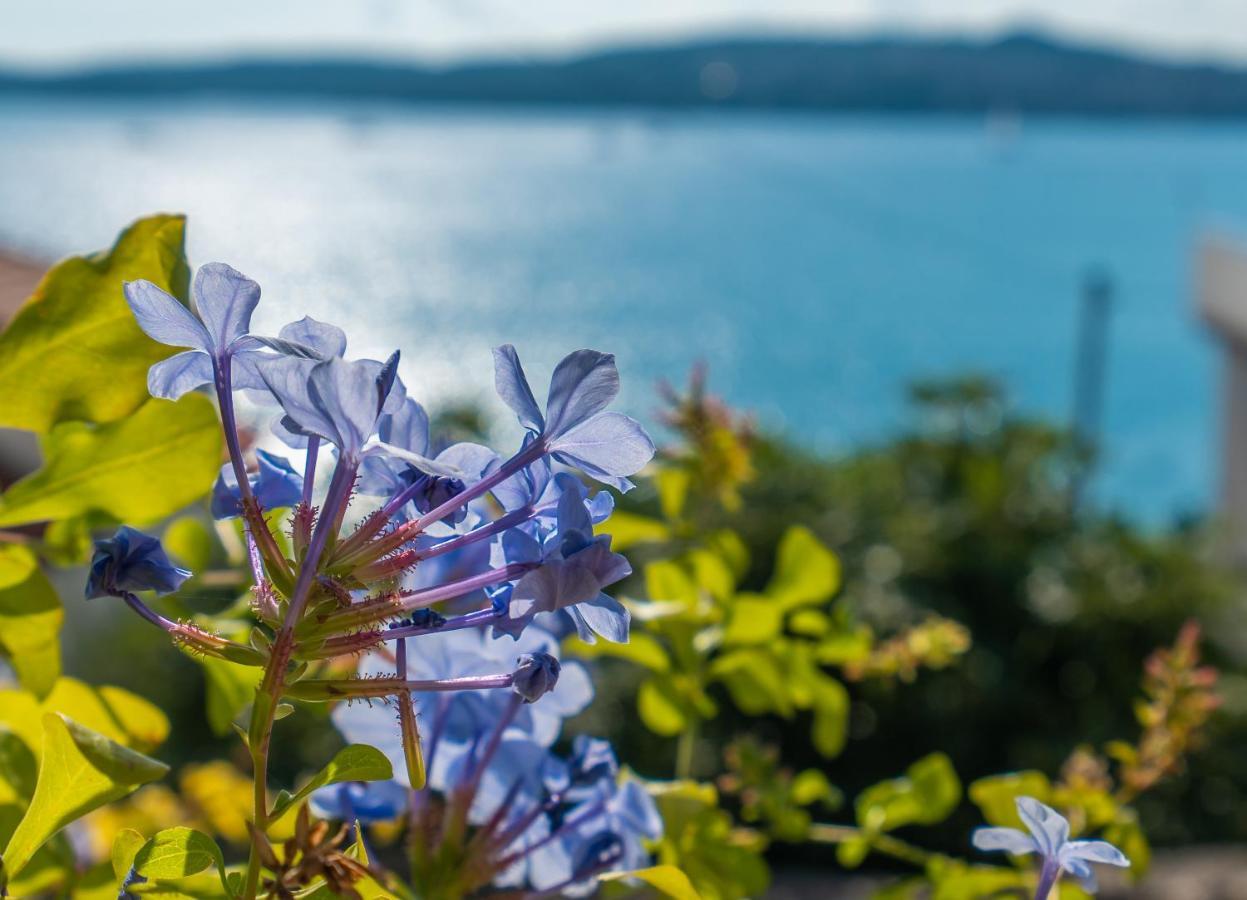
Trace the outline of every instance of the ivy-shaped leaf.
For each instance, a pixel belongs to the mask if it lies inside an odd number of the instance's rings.
[[[63,610],[54,588],[39,567],[37,558],[28,548],[18,545],[0,545],[0,648],[16,672],[23,687],[41,697],[48,693],[59,676],[61,666],[59,633],[63,617]]]
[[[206,397],[191,393],[175,403],[153,398],[124,420],[100,426],[71,421],[58,426],[44,441],[45,467],[14,484],[0,499],[0,527],[62,519],[100,510],[120,520],[142,524],[170,515],[206,493],[220,464],[221,440],[215,409]]]
[[[54,713],[43,715],[43,745],[36,788],[30,804],[0,857],[0,887],[17,876],[38,849],[63,827],[101,806],[127,795],[140,786],[163,777],[169,771],[167,766],[113,742],[104,737]]]
[[[182,298],[186,296],[190,273],[184,255],[185,219],[180,216],[163,215],[142,219],[123,232],[109,252],[67,259],[49,271],[0,337],[0,425],[44,433],[60,421],[110,422],[128,415],[147,400],[147,369],[175,351],[152,340],[140,330],[123,296],[123,282],[144,278]]]

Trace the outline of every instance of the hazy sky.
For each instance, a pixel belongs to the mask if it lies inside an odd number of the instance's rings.
[[[828,31],[912,30],[946,32],[990,32],[1020,25],[1038,26],[1068,35],[1147,48],[1185,57],[1211,56],[1247,61],[1247,2],[1243,0],[835,0],[717,0],[391,0],[0,0],[0,65],[56,65],[104,59],[235,55],[256,52],[340,51],[447,57],[487,53],[547,51],[560,52],[611,41],[676,36],[699,32]]]

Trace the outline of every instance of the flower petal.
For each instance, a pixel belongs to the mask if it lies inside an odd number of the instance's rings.
[[[1062,847],[1069,838],[1069,822],[1055,810],[1031,797],[1017,797],[1015,802],[1019,816],[1033,836],[1041,854],[1047,858],[1056,859]]]
[[[279,338],[314,349],[323,359],[333,356],[341,357],[345,354],[347,339],[342,329],[336,326],[313,319],[309,315],[299,320],[285,325],[278,333]]]
[[[580,469],[595,479],[608,484],[618,484],[622,477],[636,473],[651,460],[655,452],[655,446],[643,427],[635,420],[621,413],[609,412],[595,417],[551,442],[551,450],[559,461]]]
[[[614,643],[627,643],[629,638],[630,615],[625,607],[617,600],[600,592],[596,598],[577,604],[574,608],[584,619],[587,625],[597,634]]]
[[[196,274],[193,291],[196,307],[216,350],[222,351],[249,331],[252,314],[260,298],[260,286],[224,263],[210,263],[201,267]]]
[[[1024,855],[1037,851],[1037,845],[1033,838],[1018,829],[997,827],[977,828],[973,833],[971,840],[973,846],[977,849],[988,852],[1002,851],[1017,855]]]
[[[1098,886],[1096,877],[1090,865],[1079,859],[1068,859],[1061,863],[1062,868],[1078,879],[1082,888],[1088,893],[1094,894]]]
[[[399,447],[422,456],[429,456],[429,418],[423,407],[413,399],[407,398],[396,412],[382,417],[378,425],[378,437],[382,442]]]
[[[516,414],[520,424],[530,431],[539,432],[543,430],[544,421],[513,345],[507,344],[493,349],[495,369],[495,388],[499,396]]]
[[[148,373],[148,388],[151,396],[165,399],[176,400],[195,388],[212,383],[214,379],[213,367],[210,357],[205,353],[197,349],[184,351],[152,365]]]
[[[619,377],[613,355],[591,350],[578,350],[565,357],[553,371],[547,402],[545,435],[550,438],[555,438],[576,427],[603,410],[619,393]]]
[[[1078,840],[1067,842],[1061,851],[1061,860],[1063,864],[1068,859],[1076,859],[1122,867],[1129,867],[1132,863],[1119,849],[1107,841],[1097,840]]]
[[[172,296],[149,281],[140,280],[125,283],[124,290],[126,299],[140,327],[148,336],[161,343],[171,346],[192,348],[211,351],[212,339],[204,326],[188,309]]]

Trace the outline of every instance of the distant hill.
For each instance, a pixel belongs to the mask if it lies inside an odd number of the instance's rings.
[[[413,64],[333,60],[254,60],[222,63],[112,67],[48,75],[0,72],[0,94],[374,98],[414,102],[665,107],[713,107],[830,111],[979,112],[1002,110],[1036,114],[1139,115],[1206,117],[1247,116],[1247,70],[1223,66],[1172,63],[1114,50],[1074,45],[1035,35],[1018,35],[996,40],[957,40],[912,38],[844,39],[744,39],[607,50],[565,60],[486,61],[441,67]]]

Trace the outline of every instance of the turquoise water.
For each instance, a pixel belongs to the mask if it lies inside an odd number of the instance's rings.
[[[1247,125],[1028,121],[1007,137],[978,120],[822,118],[789,116],[311,107],[0,103],[0,241],[51,256],[104,245],[125,221],[155,209],[187,211],[193,260],[225,259],[265,284],[264,327],[304,311],[347,325],[359,354],[404,347],[404,375],[417,397],[489,397],[489,345],[516,342],[531,372],[546,370],[565,349],[587,345],[617,352],[626,383],[625,406],[644,416],[653,411],[652,380],[681,379],[694,359],[705,358],[717,390],[798,438],[833,451],[886,434],[904,421],[903,386],[916,377],[976,370],[1000,376],[1023,408],[1064,418],[1069,408],[1078,284],[1087,265],[1103,265],[1116,279],[1105,416],[1106,461],[1097,491],[1102,501],[1152,519],[1208,505],[1216,486],[1217,354],[1190,310],[1190,252],[1203,229],[1247,221]]]

